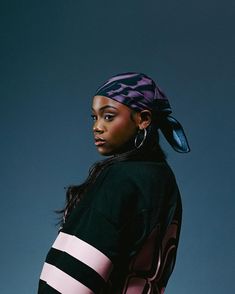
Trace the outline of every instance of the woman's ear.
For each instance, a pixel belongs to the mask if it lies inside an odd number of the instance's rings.
[[[152,120],[152,115],[151,111],[147,110],[144,110],[138,113],[138,125],[139,129],[144,129],[146,128],[151,124]]]

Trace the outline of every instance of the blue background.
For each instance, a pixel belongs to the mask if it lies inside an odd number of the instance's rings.
[[[0,192],[1,198],[0,293],[7,294],[21,293],[26,294],[36,293],[39,276],[45,256],[57,233],[55,209],[61,208],[64,203],[64,187],[84,180],[91,164],[100,158],[94,146],[91,132],[90,103],[95,89],[112,74],[128,71],[141,71],[151,76],[169,96],[174,115],[183,125],[192,149],[190,154],[177,154],[161,139],[162,144],[177,178],[182,195],[184,210],[184,218],[177,263],[166,292],[172,294],[208,294],[235,293],[234,274],[235,251],[234,192],[234,132],[235,40],[234,27],[235,1],[200,0],[196,1],[181,0],[173,1],[141,0],[97,1],[73,0],[21,1],[4,0],[0,5],[0,31],[1,35],[0,60]]]

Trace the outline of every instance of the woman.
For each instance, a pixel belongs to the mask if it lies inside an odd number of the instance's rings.
[[[181,199],[174,175],[167,162],[164,154],[159,145],[158,138],[158,129],[160,129],[168,141],[177,152],[189,152],[189,147],[182,127],[177,120],[170,116],[171,110],[167,97],[156,85],[152,79],[142,73],[124,73],[112,77],[98,89],[93,99],[92,107],[94,124],[93,128],[95,143],[99,153],[109,157],[93,166],[86,181],[81,186],[70,186],[67,191],[67,204],[63,211],[63,221],[59,234],[48,254],[41,274],[38,293],[60,293],[67,294],[108,293],[112,294],[123,293],[133,294],[144,293],[163,293],[174,266],[179,237],[181,222]]]

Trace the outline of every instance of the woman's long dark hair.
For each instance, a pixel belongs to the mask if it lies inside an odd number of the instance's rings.
[[[157,128],[155,124],[151,124],[147,129],[147,136],[144,144],[139,148],[134,147],[134,148],[126,152],[120,154],[114,155],[104,160],[99,161],[95,163],[90,167],[88,176],[86,180],[82,184],[78,185],[71,185],[67,187],[66,194],[66,202],[65,207],[61,210],[56,212],[62,215],[62,216],[59,222],[60,225],[63,225],[67,218],[70,214],[74,207],[77,206],[89,187],[92,186],[99,175],[104,169],[113,164],[117,162],[125,161],[130,160],[148,160],[165,161],[166,156],[159,144],[159,136]]]

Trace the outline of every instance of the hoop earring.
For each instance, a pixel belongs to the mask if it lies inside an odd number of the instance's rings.
[[[144,143],[146,139],[147,133],[147,132],[146,128],[143,129],[144,133],[143,138],[139,145],[137,145],[137,143],[138,137],[142,130],[139,130],[135,138],[135,139],[134,143],[136,148],[139,149]]]

